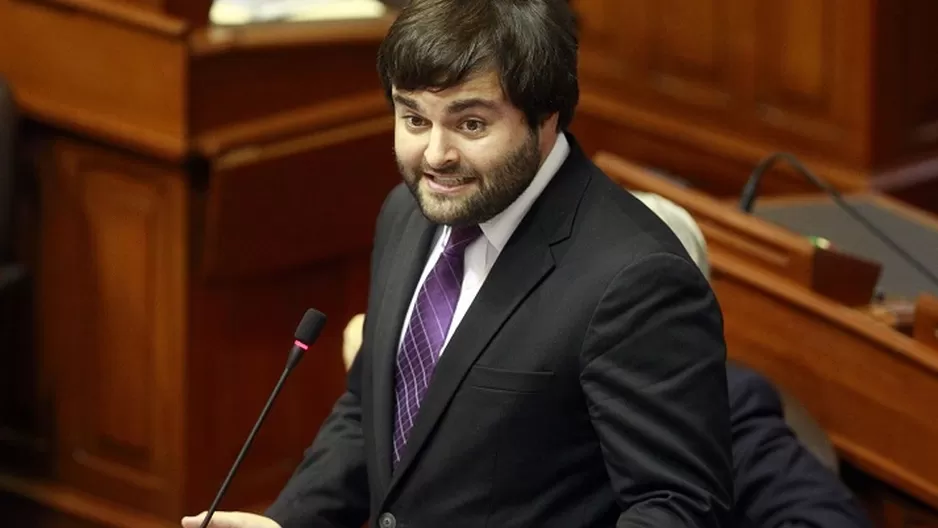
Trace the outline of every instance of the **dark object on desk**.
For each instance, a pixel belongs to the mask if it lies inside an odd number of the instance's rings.
[[[794,155],[784,152],[778,152],[768,156],[761,161],[753,171],[740,196],[740,209],[747,213],[751,213],[759,188],[759,184],[766,171],[782,160],[793,168],[805,179],[828,196],[833,203],[887,247],[891,251],[901,258],[934,286],[938,288],[938,275],[894,239],[882,231],[877,224],[873,222],[851,204],[846,201],[838,190],[825,180],[819,177],[801,163]],[[825,248],[831,244],[824,238],[813,235],[809,237],[818,247]],[[849,281],[855,277],[844,277]]]
[[[793,199],[763,199],[756,206],[753,214],[802,234],[827,238],[842,251],[882,263],[883,270],[877,287],[888,296],[914,298],[923,292],[938,294],[938,288],[923,274],[908,263],[826,197]],[[905,248],[919,261],[938,271],[938,220],[924,212],[916,212],[887,198],[876,195],[859,195],[845,198],[849,203],[890,237]]]

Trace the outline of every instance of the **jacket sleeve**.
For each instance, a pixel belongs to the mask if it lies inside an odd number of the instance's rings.
[[[785,421],[782,404],[778,394],[769,381],[753,371],[730,364],[728,368],[729,391],[732,420],[737,509],[743,526],[806,528],[871,528],[871,523],[846,486],[802,445]]]
[[[264,514],[280,524],[282,528],[359,528],[368,518],[368,484],[364,453],[364,439],[362,435],[359,381],[361,359],[356,358],[348,375],[348,388],[335,404],[331,413],[324,422],[314,442],[307,450],[303,460],[276,500]]]
[[[667,528],[688,527],[711,528],[730,526],[733,497],[731,443],[722,319],[717,302],[706,280],[692,263],[675,254],[653,254],[622,269],[608,286],[593,315],[581,352],[581,383],[603,451],[610,480],[622,510],[616,526],[620,528]]]

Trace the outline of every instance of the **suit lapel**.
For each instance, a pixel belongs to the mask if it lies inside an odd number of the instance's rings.
[[[375,414],[375,442],[377,447],[379,477],[386,490],[391,480],[393,423],[395,397],[394,382],[394,369],[400,336],[405,316],[425,263],[436,227],[423,216],[416,206],[411,212],[390,264],[377,323],[374,327],[376,332],[374,353],[376,369],[374,374],[375,378],[374,404]]]
[[[392,476],[386,499],[405,476],[471,367],[501,327],[518,307],[545,278],[555,266],[551,245],[569,238],[576,210],[589,179],[588,160],[571,138],[571,152],[566,162],[519,225],[493,267],[469,309],[451,338],[438,363],[398,466]],[[390,443],[390,432],[386,441]]]

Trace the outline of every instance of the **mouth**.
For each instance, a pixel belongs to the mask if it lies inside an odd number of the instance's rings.
[[[477,179],[472,177],[456,176],[444,176],[425,172],[423,175],[428,187],[434,192],[444,194],[454,194],[462,191],[475,183]]]

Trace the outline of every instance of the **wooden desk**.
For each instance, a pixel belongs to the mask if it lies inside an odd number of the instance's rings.
[[[179,517],[206,509],[282,370],[296,324],[308,306],[324,311],[332,321],[287,384],[224,501],[223,508],[248,508],[273,498],[296,465],[344,385],[341,345],[342,324],[365,302],[374,218],[387,191],[400,180],[390,151],[393,123],[374,68],[376,51],[390,19],[218,29],[204,27],[208,1],[0,0],[0,70],[9,80],[28,121],[23,152],[39,186],[32,209],[39,248],[25,256],[36,285],[36,350],[0,355],[0,384],[16,387],[13,399],[0,405],[0,512],[16,526],[178,526]]]
[[[831,241],[840,251],[881,263],[884,269],[876,289],[891,298],[904,298],[913,300],[922,293],[938,294],[938,283],[925,272],[938,277],[938,217],[912,208],[896,200],[877,193],[855,193],[844,198],[846,204],[927,269],[923,271],[908,262],[899,251],[885,243],[855,218],[825,195],[816,194],[762,199],[755,203],[754,215],[803,236],[817,236]]]
[[[626,188],[655,193],[669,199],[688,210],[697,220],[711,250],[719,249],[835,300],[853,306],[869,305],[880,271],[880,264],[840,252],[817,247],[806,237],[757,217],[737,212],[734,204],[715,199],[696,190],[679,186],[646,170],[631,162],[607,152],[599,152],[594,161],[613,178]]]
[[[917,332],[909,337],[868,314],[866,306],[852,306],[818,290],[819,262],[816,255],[821,251],[802,237],[757,217],[742,214],[732,206],[691,189],[679,187],[617,157],[604,154],[595,159],[605,171],[627,188],[658,193],[686,208],[699,223],[708,243],[713,285],[725,317],[725,332],[730,356],[762,372],[801,401],[829,433],[842,459],[875,479],[875,485],[862,490],[862,495],[881,526],[907,526],[908,519],[926,519],[929,527],[938,523],[938,451],[938,422],[933,417],[938,401],[938,348],[934,336],[938,299],[923,296],[915,317]],[[859,289],[868,298],[872,291],[872,284],[866,283]],[[841,267],[853,265],[851,258],[839,256]],[[833,293],[844,293],[838,286]]]

